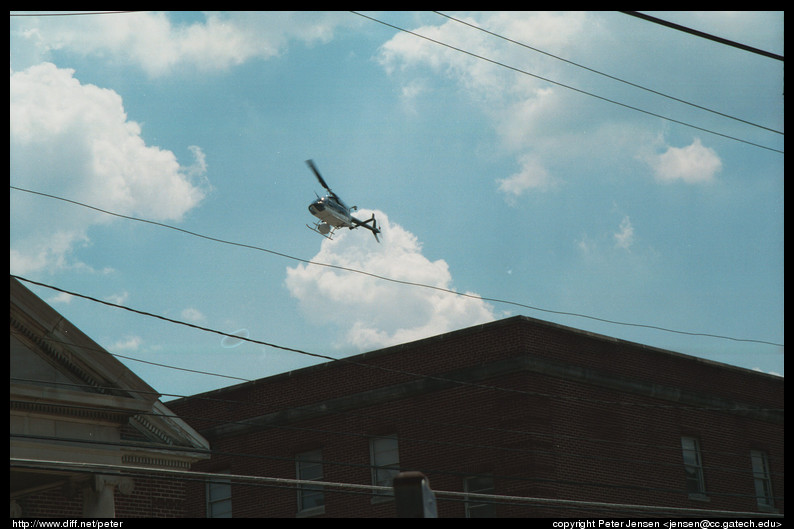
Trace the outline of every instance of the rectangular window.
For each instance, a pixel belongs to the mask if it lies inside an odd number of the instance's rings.
[[[690,437],[682,437],[681,441],[684,465],[686,476],[686,490],[691,498],[701,499],[705,497],[706,490],[699,442],[696,438]]]
[[[484,502],[480,499],[470,499],[467,497],[465,504],[465,513],[467,518],[491,518],[495,517],[495,507],[493,503]],[[494,484],[493,477],[489,475],[469,477],[464,480],[464,491],[467,493],[490,494],[494,494]]]
[[[753,475],[757,504],[759,508],[766,509],[774,508],[771,483],[771,475],[769,469],[767,454],[765,452],[757,450],[751,450],[751,458]]]
[[[323,475],[322,455],[321,450],[316,450],[301,453],[296,455],[296,475],[298,480],[322,481]],[[309,511],[315,512],[324,510],[324,493],[323,486],[300,483],[298,486],[298,509],[299,513]]]
[[[394,435],[374,438],[370,439],[370,449],[372,476],[372,485],[392,487],[394,477],[400,472],[399,467],[399,454],[397,437]],[[393,490],[384,494],[389,495],[393,495]],[[377,493],[376,494],[382,495],[385,493]]]
[[[207,518],[231,518],[232,514],[231,495],[231,481],[227,479],[219,479],[208,482],[206,488],[207,514]]]

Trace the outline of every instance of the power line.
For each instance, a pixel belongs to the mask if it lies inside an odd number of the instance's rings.
[[[45,13],[38,12],[32,13],[10,13],[10,16],[15,17],[45,17],[68,16],[104,15],[117,14],[137,13],[142,11],[97,11],[93,12],[83,12]]]
[[[509,391],[524,394],[532,394],[532,392],[528,392],[496,387],[453,380],[443,377],[412,373],[394,369],[384,369],[378,366],[343,360],[343,362],[393,372],[410,375],[411,376],[437,380],[443,380],[459,384],[503,391]],[[501,448],[494,446],[488,446],[464,444],[457,442],[434,441],[402,437],[401,439],[406,442],[423,442],[440,443],[445,446],[451,446],[467,448],[477,447],[482,448],[525,451],[530,452],[539,452],[536,450],[523,450],[512,447]],[[338,434],[369,437],[363,434],[347,432],[338,432],[301,427],[275,424],[268,426],[274,428],[295,430],[307,432],[330,434]],[[586,399],[589,404],[614,404],[619,405],[632,404],[661,408],[666,407],[678,409],[689,408],[675,405],[670,406],[646,405],[641,403],[625,402],[609,402],[597,400]],[[236,424],[227,420],[221,421],[204,417],[193,417],[193,419],[200,420],[207,420],[217,422],[224,424]],[[95,301],[99,301],[98,300],[79,294],[48,286],[62,292]],[[594,483],[584,483],[576,482],[576,484],[583,486],[596,486],[600,487],[613,485]],[[117,307],[122,308],[146,315],[150,315],[139,311],[120,306],[106,302],[104,304]],[[714,467],[720,471],[731,471],[745,473],[740,469],[733,469]],[[433,471],[437,473],[448,473],[449,471],[434,469]],[[233,401],[226,399],[209,399],[232,403]],[[566,399],[566,396],[557,395],[552,397],[560,399]],[[660,462],[647,461],[647,464],[664,464]],[[617,458],[613,458],[609,460],[620,461],[628,461],[626,460]],[[606,459],[593,456],[592,458],[596,460],[606,460]],[[247,425],[250,421],[241,421],[239,424]],[[634,464],[638,464],[643,463],[643,461],[633,461]],[[585,455],[577,454],[577,457],[588,457]],[[42,286],[47,286],[36,282],[31,282]],[[257,343],[263,343],[253,340],[247,340]],[[23,278],[17,278],[30,282],[30,281]],[[186,324],[191,327],[196,327],[191,324]],[[574,397],[571,397],[575,400],[581,400]],[[181,415],[182,419],[188,417]]]
[[[580,93],[636,111],[711,134],[782,154],[784,151],[732,136],[636,107],[568,85],[555,81],[453,46],[352,10],[352,13],[398,30],[427,40],[482,60],[507,68]],[[732,119],[779,134],[783,134],[782,132],[716,111],[662,93],[597,71],[553,55],[547,54],[558,59],[619,81],[715,114]],[[783,60],[783,57],[716,37],[644,15],[637,12],[623,11],[623,13],[651,20],[695,34],[717,40],[721,42]],[[105,12],[45,13],[21,14],[11,14],[11,16],[63,16],[117,14],[134,13],[139,11],[110,11]],[[440,15],[506,40],[510,41],[542,53],[546,53],[526,45],[436,11]]]
[[[707,133],[746,144],[763,149],[783,154],[782,150],[756,143],[679,120],[637,107],[565,84],[486,57],[426,36],[421,34],[355,11],[349,12],[391,28],[414,36],[487,62],[567,89],[628,109]]]
[[[449,432],[450,427],[476,431],[511,435],[515,434],[554,441],[571,441],[636,448],[649,448],[656,452],[666,450],[681,451],[680,445],[669,445],[651,444],[634,441],[612,440],[555,433],[543,433],[537,430],[528,431],[493,427],[481,427],[465,424],[423,420],[411,417],[410,422],[432,427],[439,431]],[[202,395],[183,395],[144,390],[125,389],[123,391],[133,394],[161,397],[163,396],[174,397],[191,401],[200,401],[214,404],[239,405],[243,404],[274,411],[267,403],[248,400],[243,401]],[[22,383],[117,392],[120,388],[109,386],[94,386],[69,382],[58,382],[15,377],[11,377],[9,381]],[[167,417],[179,418],[223,425],[236,425],[251,426],[252,417],[236,420],[210,418],[206,416],[194,417],[181,414]],[[280,424],[268,424],[268,428],[357,436],[370,438],[379,436],[350,432],[343,432],[313,428],[291,427]],[[674,409],[678,411],[730,411],[723,408],[676,405],[640,405],[645,409]],[[324,413],[367,419],[381,419],[380,415],[355,412],[324,409]],[[584,400],[586,404],[596,404],[608,407],[626,405],[626,401],[610,401],[572,398],[567,400]],[[744,453],[721,450],[712,450],[704,448],[700,452],[709,456],[740,456]],[[534,453],[548,453],[536,449],[506,448],[490,445],[481,445],[477,448],[500,449]],[[527,392],[520,392],[532,397],[540,396],[552,400],[565,400],[564,395],[534,394]],[[289,406],[289,409],[313,412],[318,410],[313,404]],[[711,466],[702,466],[706,469],[736,472],[744,472],[744,470]],[[492,414],[478,414],[470,410],[466,415],[476,419],[486,417],[493,418]],[[83,410],[96,408],[67,404],[60,407]],[[512,391],[496,386],[487,386],[483,389],[497,391]],[[659,464],[658,462],[649,460],[631,460],[636,463]],[[783,408],[758,408],[765,411],[783,412]],[[430,441],[423,439],[409,439],[402,437],[401,439],[411,441]],[[164,416],[162,414],[140,413],[140,415]],[[451,443],[461,447],[466,446],[460,443]],[[423,378],[431,378],[424,375],[416,375]],[[597,457],[595,459],[617,459]]]
[[[504,40],[542,54],[602,76],[657,95],[724,117],[768,131],[783,135],[783,132],[730,115],[725,113],[702,106],[623,79],[600,71],[558,56],[501,35],[460,19],[454,17],[438,11],[433,11],[437,14],[459,23]]]
[[[559,453],[552,449],[532,448],[534,441],[523,442],[521,447],[511,446],[499,446],[491,444],[479,444],[411,437],[398,435],[399,442],[411,445],[426,444],[455,448],[498,451],[537,456],[555,456]],[[617,462],[656,467],[679,467],[680,463],[650,459],[643,459],[597,455],[594,451],[583,450],[565,454],[568,458],[611,463]],[[242,418],[234,420],[185,415],[184,413],[169,415],[161,413],[142,412],[135,415],[180,419],[189,423],[197,421],[225,426],[250,426],[255,417]],[[325,434],[369,439],[381,437],[379,435],[348,431],[330,430],[315,427],[293,426],[286,424],[268,424],[267,429],[283,430],[308,434]],[[424,420],[425,425],[433,426],[435,431],[449,432],[448,427],[461,427],[475,430],[502,433],[517,433],[532,437],[536,436],[536,432],[507,430],[498,428],[481,428],[468,425],[438,423]],[[651,448],[656,454],[659,449],[680,452],[680,446],[660,446],[643,443],[620,441],[609,442],[620,447]],[[558,442],[562,440],[575,440],[587,443],[605,440],[557,434],[539,435]],[[271,459],[286,459],[283,457],[207,450],[206,453],[215,455],[249,457]],[[704,470],[742,474],[747,472],[747,468],[703,465]],[[11,381],[83,388],[89,387],[85,385],[21,379],[12,377]],[[71,404],[62,404],[58,408],[82,411],[100,411],[105,409]],[[207,402],[239,405],[241,401],[199,397],[194,398]],[[737,456],[741,454],[724,451],[702,450],[702,454],[710,456],[716,454]],[[337,412],[341,415],[379,419],[376,415],[364,415],[347,412]],[[325,461],[330,464],[344,466],[373,466],[346,462]],[[51,437],[23,434],[14,434],[15,437],[25,437],[55,440]],[[434,468],[425,470],[439,473],[455,475],[455,471]],[[109,441],[82,440],[74,439],[73,441],[90,443],[109,444]],[[580,485],[600,486],[600,483],[575,482]],[[266,405],[256,402],[245,401],[249,405]],[[523,480],[510,476],[498,476],[506,479]],[[10,400],[12,404],[25,401]],[[184,447],[176,446],[171,449],[179,450]],[[126,446],[122,440],[118,446]],[[146,393],[141,390],[134,393]],[[290,409],[302,409],[298,406]],[[772,475],[781,475],[778,471]],[[185,397],[191,400],[195,397]]]
[[[652,493],[672,493],[677,494],[686,493],[686,489],[654,486],[639,486],[635,484],[619,484],[603,482],[592,482],[498,474],[490,472],[475,474],[466,471],[431,468],[421,468],[427,475],[466,478],[487,476],[502,482],[541,483],[552,485],[574,486],[595,489],[629,489],[635,491],[640,490]],[[11,438],[16,439],[73,443],[85,445],[97,445],[124,448],[140,448],[140,443],[129,440],[118,441],[71,438],[34,434],[12,434]],[[211,449],[197,449],[194,451],[206,455],[227,458],[232,457],[250,460],[285,461],[295,461],[294,455],[290,456],[267,455],[262,453],[242,453]],[[379,467],[371,463],[342,462],[322,459],[320,464],[331,467],[343,467],[357,469],[371,469]],[[735,498],[756,498],[754,494],[719,492],[708,491],[709,496]],[[734,473],[743,477],[748,474],[748,469],[739,469],[702,466],[703,470]],[[176,445],[158,446],[158,450],[182,452],[187,447]],[[643,463],[680,467],[682,463],[665,463],[653,461],[639,461]],[[589,458],[601,461],[617,461],[614,459],[593,456]],[[377,439],[377,435],[358,434],[361,437]],[[410,440],[397,436],[400,443]],[[566,454],[575,457],[587,457],[580,454]],[[173,415],[164,417],[182,418],[186,417]],[[769,475],[782,476],[779,471]],[[774,499],[781,500],[782,496],[773,496]],[[399,470],[412,470],[402,466]],[[90,410],[95,408],[84,408]]]
[[[332,431],[313,428],[298,427],[279,424],[269,424],[268,427],[317,433],[350,435],[371,438],[372,436],[356,433]],[[531,449],[518,449],[514,447],[501,447],[489,445],[477,445],[440,441],[445,445],[466,448],[497,449],[535,453],[548,453],[541,450]],[[190,417],[183,414],[178,416],[184,419],[193,419],[220,423],[226,425],[234,424],[251,425],[250,421],[246,420],[237,421],[221,420],[205,417]],[[608,458],[592,456],[591,459],[597,460],[630,462],[634,464],[665,465],[663,462],[647,460],[629,460],[621,458]],[[210,397],[204,397],[200,395],[186,398],[231,404],[239,404],[240,401]],[[695,408],[687,406],[659,406],[655,405],[652,407],[663,408],[674,408],[680,410],[687,409],[708,411],[712,410],[727,411],[720,408]],[[618,445],[632,445],[662,449],[672,449],[677,448],[671,446],[665,447],[653,446],[642,443],[630,443],[615,441]],[[703,468],[711,470],[745,473],[746,469],[738,469],[708,466]],[[473,428],[479,430],[492,430],[491,428],[476,428],[469,425],[451,424],[443,424],[443,431],[447,431],[450,427]],[[99,388],[82,384],[60,382],[46,382],[48,384],[65,385],[77,387],[90,387],[95,390]],[[629,403],[621,402],[595,401],[586,399],[588,404],[617,405]],[[422,442],[439,443],[439,441],[401,437],[402,442]],[[519,433],[535,437],[535,432],[511,431],[498,428],[494,430],[506,433]],[[549,437],[553,439],[577,439],[577,437],[553,435],[547,434],[540,437]],[[40,381],[23,379],[12,377],[11,381],[30,383],[45,382]],[[586,486],[612,486],[608,485],[576,482],[576,484]],[[414,376],[444,380],[444,377],[431,377],[409,373],[405,373]],[[433,468],[433,472],[450,474],[451,471]],[[343,415],[359,416],[360,415],[347,412],[338,412]],[[78,409],[94,409],[80,406],[66,406]],[[266,406],[266,403],[246,402],[250,404]],[[504,390],[504,388],[489,386],[487,389]],[[136,391],[132,392],[152,394],[151,391]],[[574,456],[588,458],[586,454],[577,454]],[[562,398],[562,396],[546,395],[553,398]],[[593,439],[578,438],[584,441],[593,441]],[[315,409],[315,408],[298,406],[297,408]],[[437,423],[424,421],[437,427]],[[515,479],[509,476],[504,476],[505,479]],[[61,342],[44,337],[49,341]],[[719,451],[720,455],[726,453]]]
[[[348,435],[357,435],[359,436],[363,434],[360,434],[345,432],[329,432],[325,430],[319,430],[319,433],[338,433]],[[589,486],[597,486],[601,487],[610,485],[606,484],[595,484],[579,483],[580,485]],[[417,439],[403,438],[404,441],[412,442],[413,441],[422,441],[421,439]],[[468,445],[463,445],[460,443],[451,443],[457,446],[471,447]],[[440,378],[438,377],[428,377],[425,375],[415,375],[427,378]],[[718,468],[718,470],[724,471],[727,470],[733,470],[731,469]],[[296,428],[297,429],[303,431],[307,431],[306,428]],[[235,402],[229,400],[223,399],[219,399],[226,402]],[[221,421],[225,424],[230,424],[229,421]],[[318,430],[313,429],[308,429],[308,430],[313,432]],[[734,472],[745,472],[738,469]],[[285,426],[274,426],[278,428],[282,428]],[[435,472],[447,472],[439,470]],[[502,388],[490,388],[493,389],[504,389]],[[654,462],[650,461],[647,463],[651,464]],[[676,406],[676,408],[681,408],[680,406]],[[294,429],[295,427],[287,427]],[[635,461],[635,463],[639,463],[639,461]],[[494,448],[500,448],[498,447],[491,447]],[[619,402],[614,404],[620,404]],[[195,419],[199,419],[197,416]],[[206,418],[200,418],[206,420]],[[377,367],[375,366],[369,366],[372,367]]]
[[[276,485],[293,487],[302,485],[377,494],[391,494],[392,487],[334,482],[270,477],[223,473],[216,473],[154,468],[144,468],[127,465],[105,464],[28,459],[11,457],[10,467],[35,470],[55,470],[92,473],[101,472],[118,472],[129,475],[155,476],[204,481],[231,481],[241,484]],[[757,516],[770,517],[783,517],[779,515],[764,513],[717,510],[694,509],[673,507],[595,502],[535,497],[483,494],[478,493],[434,490],[434,494],[438,497],[460,498],[464,500],[504,501],[519,502],[523,504],[554,507],[591,508],[607,510],[667,513],[681,515],[699,515],[741,517]]]
[[[558,441],[564,439],[613,444],[620,446],[631,446],[649,448],[656,450],[680,450],[681,447],[652,445],[646,443],[619,441],[612,441],[572,436],[496,428],[479,428],[472,425],[415,420],[414,422],[431,425],[438,431],[451,432],[450,428],[463,428],[482,432],[491,431],[508,434],[519,434],[542,439],[546,438]],[[554,453],[539,449],[508,447],[423,439],[400,436],[401,441],[412,443],[431,443],[454,447],[504,450],[552,455]],[[278,423],[267,423],[268,428],[292,430],[309,433],[332,434],[371,438],[372,435],[287,425]],[[678,466],[654,460],[632,460],[623,458],[591,456],[584,454],[571,454],[575,457],[600,461],[617,461],[638,464]],[[195,417],[181,414],[176,417],[226,425],[240,424],[248,427],[253,424],[250,418],[236,421],[203,416]],[[42,383],[99,390],[104,389],[119,389],[112,387],[104,388],[68,382],[49,382],[12,377],[11,382],[32,383]],[[214,403],[239,404],[244,401],[198,395],[194,396],[172,395],[175,396]],[[673,408],[677,410],[730,411],[725,408],[657,405],[647,405],[654,408]],[[715,466],[704,466],[705,469],[726,472],[746,473],[746,469]],[[584,399],[589,404],[597,404],[607,406],[631,404],[623,402]],[[378,416],[344,411],[332,412],[340,415],[367,418],[375,418]],[[271,409],[266,403],[246,400],[247,405],[260,406]],[[731,452],[719,451],[705,451],[703,453],[725,455],[739,455]],[[130,390],[134,393],[162,395],[161,393],[147,390]],[[412,376],[442,380],[449,380],[442,377],[434,377],[403,372]],[[309,405],[293,407],[310,411],[317,411],[316,407]],[[512,391],[504,388],[476,385],[490,390]],[[83,410],[95,408],[82,406],[68,405],[64,407]],[[576,482],[576,484],[586,486],[603,486],[597,483]],[[436,473],[450,474],[454,471],[439,469],[431,469]],[[542,395],[559,400],[565,398],[560,395]],[[511,476],[501,476],[507,479],[518,479]],[[221,455],[247,455],[222,453]],[[44,337],[49,341],[62,342]],[[332,463],[344,465],[349,463]]]
[[[580,397],[573,395],[553,395],[532,391],[510,388],[506,388],[462,380],[453,379],[442,376],[417,373],[354,360],[347,358],[336,358],[250,338],[246,338],[214,329],[117,304],[22,277],[10,274],[15,279],[90,301],[117,308],[136,314],[153,318],[202,331],[235,338],[240,340],[299,354],[324,359],[336,363],[341,363],[394,374],[406,375],[418,379],[424,379],[464,386],[492,390],[496,390],[513,394],[552,398],[571,401],[585,401],[592,404],[601,404],[625,406],[635,406],[643,408],[655,408],[688,409],[688,406],[650,404],[635,402],[609,401]],[[726,411],[725,407],[708,408],[694,407],[693,409],[721,411]],[[736,408],[738,412],[746,409]]]
[[[11,277],[22,281],[76,297],[99,303],[104,305],[121,309],[141,315],[211,333],[226,337],[229,337],[269,347],[331,361],[344,361],[344,359],[339,359],[329,356],[302,350],[244,337],[191,323],[144,311],[128,307],[75,292],[63,289],[19,276],[11,274]]]
[[[778,60],[784,62],[784,56],[773,53],[743,44],[687,27],[635,11],[620,11],[621,13],[635,17],[667,27],[693,35],[746,51]]]
[[[663,488],[658,487],[623,484],[536,478],[512,475],[494,474],[489,472],[488,475],[501,481],[531,482],[565,486],[573,485],[588,488],[645,490],[651,492],[682,493],[681,489],[667,487]],[[633,460],[622,458],[614,458],[592,455],[585,451],[581,453],[569,454],[573,457],[605,462],[625,462],[655,466],[679,467],[681,463],[672,463],[655,460]],[[278,461],[293,461],[295,457],[221,451],[212,449],[201,452],[215,456],[248,458]],[[379,436],[357,433],[334,431],[312,428],[272,425],[271,428],[293,430],[298,432],[352,436],[369,439]],[[484,446],[442,441],[442,444],[453,447],[504,450],[551,455],[554,453],[541,450],[487,445]],[[463,477],[472,477],[471,473],[453,469],[431,468],[424,467],[422,470],[428,474]],[[192,417],[182,414],[164,417],[182,418],[186,420],[193,419],[224,424],[248,424],[247,420],[235,421],[221,420],[204,417]],[[354,468],[373,468],[372,464],[334,461],[323,459],[323,465],[338,466]],[[58,438],[62,441],[71,441],[82,443],[118,446],[130,446],[127,441],[110,442],[91,440]],[[742,475],[747,475],[747,469],[715,466],[703,466],[705,470],[736,473]],[[437,440],[418,439],[399,436],[399,440],[408,444],[425,443],[438,443]],[[754,495],[709,491],[709,495],[739,498],[743,497],[750,498]],[[56,440],[52,437],[33,435],[12,435],[12,437],[43,440]],[[233,404],[240,402],[226,399],[208,398],[204,400]],[[676,449],[680,452],[680,447],[656,447],[640,444],[645,447]],[[67,406],[83,410],[95,408],[76,406]],[[579,438],[585,441],[594,441],[589,438]],[[170,449],[181,450],[177,445]],[[253,402],[252,404],[264,405],[264,403]],[[635,443],[617,443],[622,444],[637,444]],[[555,435],[555,439],[563,437]],[[774,475],[781,475],[775,471]],[[17,381],[24,380],[11,378]],[[531,432],[521,432],[527,434]]]
[[[562,311],[542,308],[512,301],[459,292],[442,287],[404,280],[396,279],[349,267],[308,260],[258,246],[246,244],[200,234],[192,231],[159,222],[126,215],[109,211],[101,208],[58,196],[10,185],[10,189],[62,201],[97,211],[104,214],[166,228],[189,235],[219,243],[236,246],[267,253],[306,264],[330,268],[363,275],[393,283],[435,290],[467,298],[514,306],[546,313],[583,318],[610,324],[640,328],[644,328],[683,335],[707,337],[742,342],[747,342],[782,347],[783,343],[754,339],[738,338],[722,335],[677,330],[659,326],[652,325],[617,321],[568,311]],[[234,338],[241,339],[235,335],[226,335]]]

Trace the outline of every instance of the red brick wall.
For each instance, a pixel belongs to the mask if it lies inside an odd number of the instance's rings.
[[[175,480],[137,476],[132,478],[135,486],[133,491],[129,496],[115,491],[115,508],[117,518],[187,517],[185,489],[182,482]],[[70,494],[63,488],[51,489],[19,500],[23,517],[28,518],[80,518],[83,511],[82,489],[78,487]]]
[[[234,436],[209,437],[214,456],[192,467],[197,471],[295,479],[295,453],[322,448],[324,481],[370,485],[369,436],[398,434],[402,469],[424,471],[435,491],[463,491],[463,478],[476,474],[494,474],[495,494],[625,504],[661,505],[713,510],[756,511],[749,450],[762,449],[769,455],[778,510],[783,513],[783,425],[722,411],[610,389],[572,378],[563,378],[524,371],[388,402]],[[524,355],[577,366],[582,374],[597,372],[645,385],[649,384],[767,408],[783,408],[783,379],[576,331],[523,318],[512,319],[351,358],[352,362],[335,362],[167,403],[171,409],[200,432],[233,422],[434,375]],[[117,493],[118,516],[205,516],[205,482],[136,478],[135,492],[127,498]],[[297,494],[293,487],[233,484],[232,505],[234,517],[294,517],[297,511]],[[325,490],[325,517],[394,517],[394,502],[372,502],[372,494]],[[700,439],[709,502],[693,500],[686,493],[680,439],[684,434]],[[630,513],[529,505],[497,505],[498,516],[555,516],[560,517],[625,516]],[[465,511],[463,502],[438,496],[440,517],[462,517]],[[75,504],[52,499],[52,509],[73,509]]]
[[[236,437],[210,439],[213,450],[252,457],[215,457],[195,469],[223,468],[226,473],[295,478],[294,454],[322,447],[325,481],[370,484],[368,436],[397,433],[400,440],[400,458],[404,469],[423,470],[434,490],[462,491],[465,475],[487,472],[496,475],[496,494],[631,504],[646,504],[704,509],[756,511],[749,452],[753,447],[766,450],[771,459],[774,495],[783,497],[783,426],[695,406],[678,407],[671,402],[532,373],[517,373],[478,383],[483,386],[518,389],[515,393],[467,385],[437,392]],[[512,320],[352,358],[354,362],[371,364],[388,370],[338,363],[316,367],[205,395],[218,401],[186,399],[168,405],[198,429],[225,421],[238,421],[279,410],[416,379],[414,374],[435,374],[525,354],[693,392],[775,408],[783,408],[783,380],[685,356],[520,319]],[[233,515],[294,517],[297,509],[296,490],[242,486],[233,489]],[[697,436],[701,442],[707,489],[713,492],[708,503],[690,500],[685,492],[680,436]],[[370,495],[326,491],[326,516],[394,516],[394,502],[373,504]],[[496,507],[500,516],[597,516],[604,512],[506,505]],[[463,503],[439,498],[440,516],[464,516]],[[203,504],[188,510],[191,516],[203,515]],[[204,490],[193,484],[193,492],[200,498]],[[782,498],[776,504],[782,513]]]

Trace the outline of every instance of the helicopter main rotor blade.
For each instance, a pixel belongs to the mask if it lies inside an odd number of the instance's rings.
[[[310,159],[305,161],[307,164],[314,173],[320,183],[329,193],[334,194],[324,180],[314,163],[313,160]]]

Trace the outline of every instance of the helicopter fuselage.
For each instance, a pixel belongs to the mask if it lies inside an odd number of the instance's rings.
[[[314,201],[308,207],[311,214],[316,217],[322,222],[334,228],[348,227],[352,229],[354,226],[349,209],[337,198],[330,196],[325,196]]]
[[[355,206],[348,208],[342,201],[327,185],[312,160],[307,160],[307,164],[315,175],[320,184],[328,191],[327,195],[312,202],[308,207],[311,214],[320,220],[313,227],[306,225],[311,229],[330,239],[336,229],[345,227],[351,230],[361,226],[372,232],[377,242],[381,242],[378,238],[380,230],[377,226],[373,212],[370,219],[363,221],[353,217],[351,212],[357,210]]]

